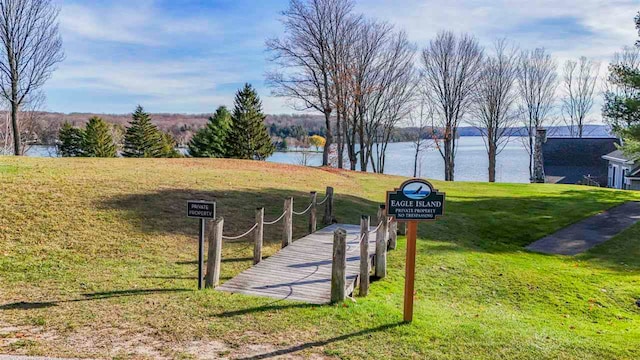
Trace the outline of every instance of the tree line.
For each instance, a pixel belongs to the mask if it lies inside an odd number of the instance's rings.
[[[115,139],[119,137],[119,128],[109,124],[99,117],[92,117],[84,129],[72,126],[69,122],[65,122],[59,132],[59,155],[65,157],[118,157],[118,143]],[[125,157],[150,158],[172,158],[182,156],[176,149],[176,143],[171,135],[158,129],[151,121],[151,117],[144,110],[142,106],[138,106],[132,115],[132,119],[124,134],[121,155]]]
[[[525,144],[530,156],[530,174],[533,180],[533,157],[538,150],[534,141],[537,129],[563,121],[577,138],[585,136],[584,130],[593,107],[595,90],[599,72],[599,64],[584,57],[566,62],[559,77],[557,63],[545,49],[523,50],[506,39],[498,39],[486,50],[473,35],[441,31],[418,52],[418,46],[407,39],[407,34],[386,22],[368,18],[355,12],[353,0],[291,0],[281,19],[285,32],[279,37],[267,40],[266,45],[276,69],[266,76],[274,95],[291,99],[296,110],[314,110],[324,115],[327,132],[322,165],[328,165],[332,147],[337,150],[338,166],[355,170],[358,162],[362,171],[372,168],[376,172],[384,172],[386,147],[399,124],[407,124],[416,130],[411,141],[416,141],[416,161],[426,142],[436,147],[445,162],[445,180],[454,180],[459,126],[465,122],[477,127],[483,135],[489,160],[489,181],[495,181],[496,158],[507,142],[511,128],[519,124],[526,128]]]
[[[264,122],[265,118],[259,97],[251,85],[247,84],[236,93],[234,110],[231,114],[225,106],[220,106],[205,126],[196,132],[188,144],[188,155],[194,157],[228,158],[264,160],[273,153],[275,149]],[[59,154],[64,157],[115,157],[119,154],[125,157],[150,158],[171,158],[183,156],[176,148],[177,144],[171,134],[160,130],[152,123],[150,115],[139,105],[125,130],[121,147],[117,140],[119,131],[118,127],[110,125],[99,117],[92,117],[84,128],[74,127],[66,121],[59,131]]]

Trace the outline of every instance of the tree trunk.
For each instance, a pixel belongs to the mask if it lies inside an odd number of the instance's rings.
[[[14,148],[14,152],[15,156],[22,156],[21,148],[20,129],[19,131],[18,117],[19,107],[17,104],[17,99],[11,101],[11,120],[13,136]]]
[[[343,169],[344,167],[344,135],[342,129],[341,122],[342,122],[340,110],[335,113],[337,117],[336,124],[336,142],[337,146],[338,164],[338,168]]]
[[[417,171],[418,161],[420,149],[420,144],[418,143],[417,142],[416,149],[414,156],[414,165],[413,176],[414,178],[417,177]]]
[[[492,142],[494,141],[489,141],[488,151],[489,165],[488,170],[489,178],[489,182],[493,182],[492,183],[496,181],[496,163],[497,151],[496,144]]]
[[[447,134],[443,142],[444,144],[444,154],[445,176],[445,181],[453,181],[453,170],[454,164],[452,144],[452,139]]]
[[[326,140],[323,151],[323,159],[322,166],[328,166],[329,164],[329,153],[330,149],[333,139],[331,127],[330,116],[330,112],[325,112],[325,120],[327,133],[326,131]]]

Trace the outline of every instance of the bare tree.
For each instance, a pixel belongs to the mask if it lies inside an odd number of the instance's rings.
[[[415,95],[416,82],[415,78],[414,61],[416,47],[408,41],[406,33],[400,32],[391,36],[387,42],[381,54],[380,66],[374,68],[378,73],[372,75],[378,81],[369,94],[369,107],[366,112],[368,152],[374,172],[384,173],[387,147],[393,133],[398,123],[407,117],[410,111]],[[375,145],[375,157],[372,149]]]
[[[58,28],[58,16],[59,10],[52,4],[51,0],[1,0],[0,5],[0,41],[2,45],[0,51],[0,93],[9,103],[10,107],[14,154],[22,155],[21,146],[19,119],[20,108],[30,93],[42,87],[50,77],[56,65],[64,59],[62,48],[62,42]]]
[[[483,51],[475,38],[466,34],[456,36],[452,31],[445,31],[439,33],[422,52],[422,76],[425,96],[434,112],[434,127],[442,128],[443,138],[436,141],[436,146],[444,160],[446,181],[454,181],[455,159],[457,147],[458,127],[470,107],[477,82],[482,66]]]
[[[518,71],[518,51],[503,39],[495,42],[492,54],[484,59],[483,66],[475,95],[474,114],[474,120],[470,123],[477,127],[482,134],[487,152],[489,163],[488,170],[489,182],[496,182],[496,164],[497,156],[504,148],[508,142],[510,128],[514,125],[516,118],[518,94],[515,83]]]
[[[582,138],[584,134],[584,126],[588,121],[587,117],[592,109],[594,104],[594,93],[599,74],[600,64],[592,61],[582,56],[579,61],[569,60],[566,62],[563,70],[563,77],[562,88],[563,92],[562,105],[562,113],[565,124],[569,127],[571,136],[574,137]]]
[[[423,98],[419,104],[409,115],[408,126],[413,129],[412,146],[414,150],[414,163],[413,176],[415,177],[420,176],[418,169],[418,165],[421,159],[421,153],[433,145],[433,130],[431,127],[433,113],[424,100]]]
[[[557,64],[544,49],[540,48],[533,51],[523,51],[520,56],[518,74],[518,88],[522,106],[521,110],[524,116],[524,125],[527,136],[525,146],[529,154],[529,166],[530,178],[533,180],[534,171],[533,166],[533,161],[536,151],[534,141],[537,129],[542,128],[549,119],[549,115],[553,109],[555,100],[555,94],[557,86]]]
[[[338,57],[331,53],[337,51],[332,45],[331,35],[340,33],[337,29],[349,21],[354,3],[350,0],[290,0],[289,7],[283,14],[282,22],[286,32],[284,37],[268,40],[266,46],[273,55],[272,61],[279,66],[279,69],[267,75],[267,80],[274,89],[274,94],[294,100],[294,107],[299,110],[315,109],[325,116],[326,134],[326,142],[323,155],[323,165],[328,165],[329,150],[333,142],[332,113],[334,109],[332,75],[332,60]]]

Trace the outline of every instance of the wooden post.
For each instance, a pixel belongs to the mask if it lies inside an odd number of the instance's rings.
[[[390,224],[390,231],[389,229],[390,234],[389,249],[391,250],[395,250],[397,246],[398,225],[398,223],[396,220],[392,220]]]
[[[284,219],[282,244],[282,248],[286,247],[292,243],[293,219],[293,197],[285,199],[284,206]]]
[[[208,235],[208,248],[207,271],[205,278],[205,288],[213,288],[218,286],[219,284],[221,265],[222,239],[224,223],[224,219],[221,217],[211,221],[211,224]]]
[[[413,316],[414,287],[415,277],[416,246],[417,232],[417,222],[415,221],[408,222],[407,237],[406,259],[405,280],[404,303],[404,322],[412,322]]]
[[[387,240],[388,233],[386,209],[385,205],[380,205],[378,212],[378,222],[379,226],[376,235],[376,251],[375,272],[375,276],[380,279],[386,277],[386,262]]]
[[[334,198],[333,200],[334,195],[334,191],[333,187],[327,187],[326,189],[326,193],[327,199],[325,205],[325,210],[324,214],[323,223],[326,225],[331,225],[333,221],[333,214]]]
[[[369,256],[369,250],[368,252],[369,243],[370,217],[365,215],[361,216],[361,229],[360,260],[359,291],[359,295],[363,297],[368,295],[369,289],[370,279]]]
[[[311,197],[311,207],[309,215],[309,233],[313,233],[316,232],[317,228],[317,192],[313,191],[310,193]]]
[[[344,301],[346,298],[345,290],[346,278],[346,231],[343,229],[338,229],[334,231],[332,267],[331,288],[331,302],[334,303]]]
[[[254,249],[254,257],[253,261],[254,265],[259,263],[262,259],[263,236],[264,226],[264,208],[257,208],[256,210],[255,219],[257,226],[254,234],[255,238]]]

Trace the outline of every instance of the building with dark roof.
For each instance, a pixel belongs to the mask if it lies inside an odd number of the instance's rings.
[[[616,150],[603,156],[603,160],[608,161],[608,174],[607,187],[618,189],[633,190],[640,190],[640,164],[635,160],[627,156],[621,150]]]
[[[555,138],[549,137],[542,146],[544,170],[546,182],[550,183],[569,184],[588,184],[600,186],[605,186],[608,182],[608,161],[602,157],[616,150],[616,145],[619,144],[619,140],[614,138]]]

